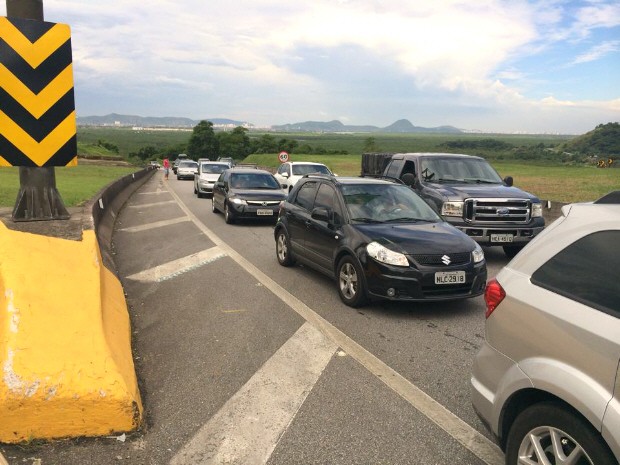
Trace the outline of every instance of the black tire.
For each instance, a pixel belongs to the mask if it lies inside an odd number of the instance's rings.
[[[342,258],[338,264],[336,276],[339,294],[342,301],[347,305],[353,307],[358,307],[367,302],[366,288],[364,280],[363,272],[357,262],[352,257],[347,255]]]
[[[219,211],[215,205],[215,202],[213,196],[212,197],[212,212],[217,214],[218,212],[219,214]]]
[[[556,457],[552,441],[551,434],[560,439],[563,454],[569,457],[571,453],[582,453],[581,458],[576,462],[570,462],[579,465],[618,465],[609,449],[598,432],[584,419],[579,415],[557,402],[543,402],[529,407],[519,414],[512,425],[507,438],[506,459],[506,465],[516,465],[523,462],[520,458],[529,457],[535,463],[544,463],[537,457],[532,441],[536,440],[541,447],[551,463],[567,463]]]
[[[276,238],[276,256],[280,265],[287,267],[293,265],[295,261],[292,252],[288,235],[283,228],[278,231]]]
[[[232,224],[235,222],[235,218],[234,214],[229,206],[229,202],[225,201],[224,206],[224,210],[225,222],[228,224]]]
[[[522,245],[518,245],[520,246],[503,246],[503,248],[505,255],[509,258],[514,258],[520,250],[522,250],[524,246]]]

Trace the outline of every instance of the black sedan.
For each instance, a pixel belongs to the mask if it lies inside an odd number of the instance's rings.
[[[299,181],[280,208],[278,220],[275,229],[276,255],[280,265],[289,266],[298,261],[335,278],[342,301],[349,306],[360,306],[370,298],[405,301],[429,301],[462,299],[481,295],[485,289],[487,274],[483,251],[475,241],[442,219],[416,194],[406,186],[397,182],[372,178],[353,178],[313,175],[307,175]]]
[[[213,187],[212,204],[213,213],[224,212],[225,221],[230,224],[239,219],[268,219],[272,221],[276,220],[280,205],[286,198],[286,193],[272,174],[267,171],[257,169],[240,167],[225,170],[220,176]]]

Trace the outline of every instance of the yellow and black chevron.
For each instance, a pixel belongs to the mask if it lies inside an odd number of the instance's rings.
[[[70,27],[64,24],[13,18],[0,17],[0,166],[16,166],[43,167],[77,165],[77,154],[76,125]]]

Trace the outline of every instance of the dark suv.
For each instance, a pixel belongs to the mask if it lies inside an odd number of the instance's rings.
[[[405,185],[396,181],[357,177],[339,177],[323,175],[307,175],[299,180],[280,209],[275,229],[276,253],[279,264],[289,266],[298,261],[337,279],[340,297],[346,305],[360,306],[369,298],[407,301],[448,300],[474,297],[484,292],[487,273],[484,255],[479,245],[472,239],[442,219],[421,198]]]

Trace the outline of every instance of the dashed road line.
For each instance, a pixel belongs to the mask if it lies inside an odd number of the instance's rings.
[[[311,324],[304,323],[301,327],[194,436],[170,461],[170,465],[201,465],[242,464],[263,465],[268,461],[280,438],[291,422],[327,365],[338,347]]]
[[[196,269],[214,261],[227,255],[220,247],[212,247],[212,248],[154,267],[126,277],[129,279],[144,282],[162,282],[173,278],[182,274]]]
[[[291,294],[223,241],[194,215],[174,191],[169,191],[180,207],[201,231],[218,247],[257,280],[324,335],[358,362],[415,408],[447,433],[473,454],[489,465],[504,465],[504,455],[498,446],[411,382],[320,316],[304,303]]]
[[[122,228],[117,231],[132,232],[139,232],[143,231],[157,228],[177,224],[183,222],[191,221],[190,217],[185,216],[177,218],[150,223],[138,226]]]

